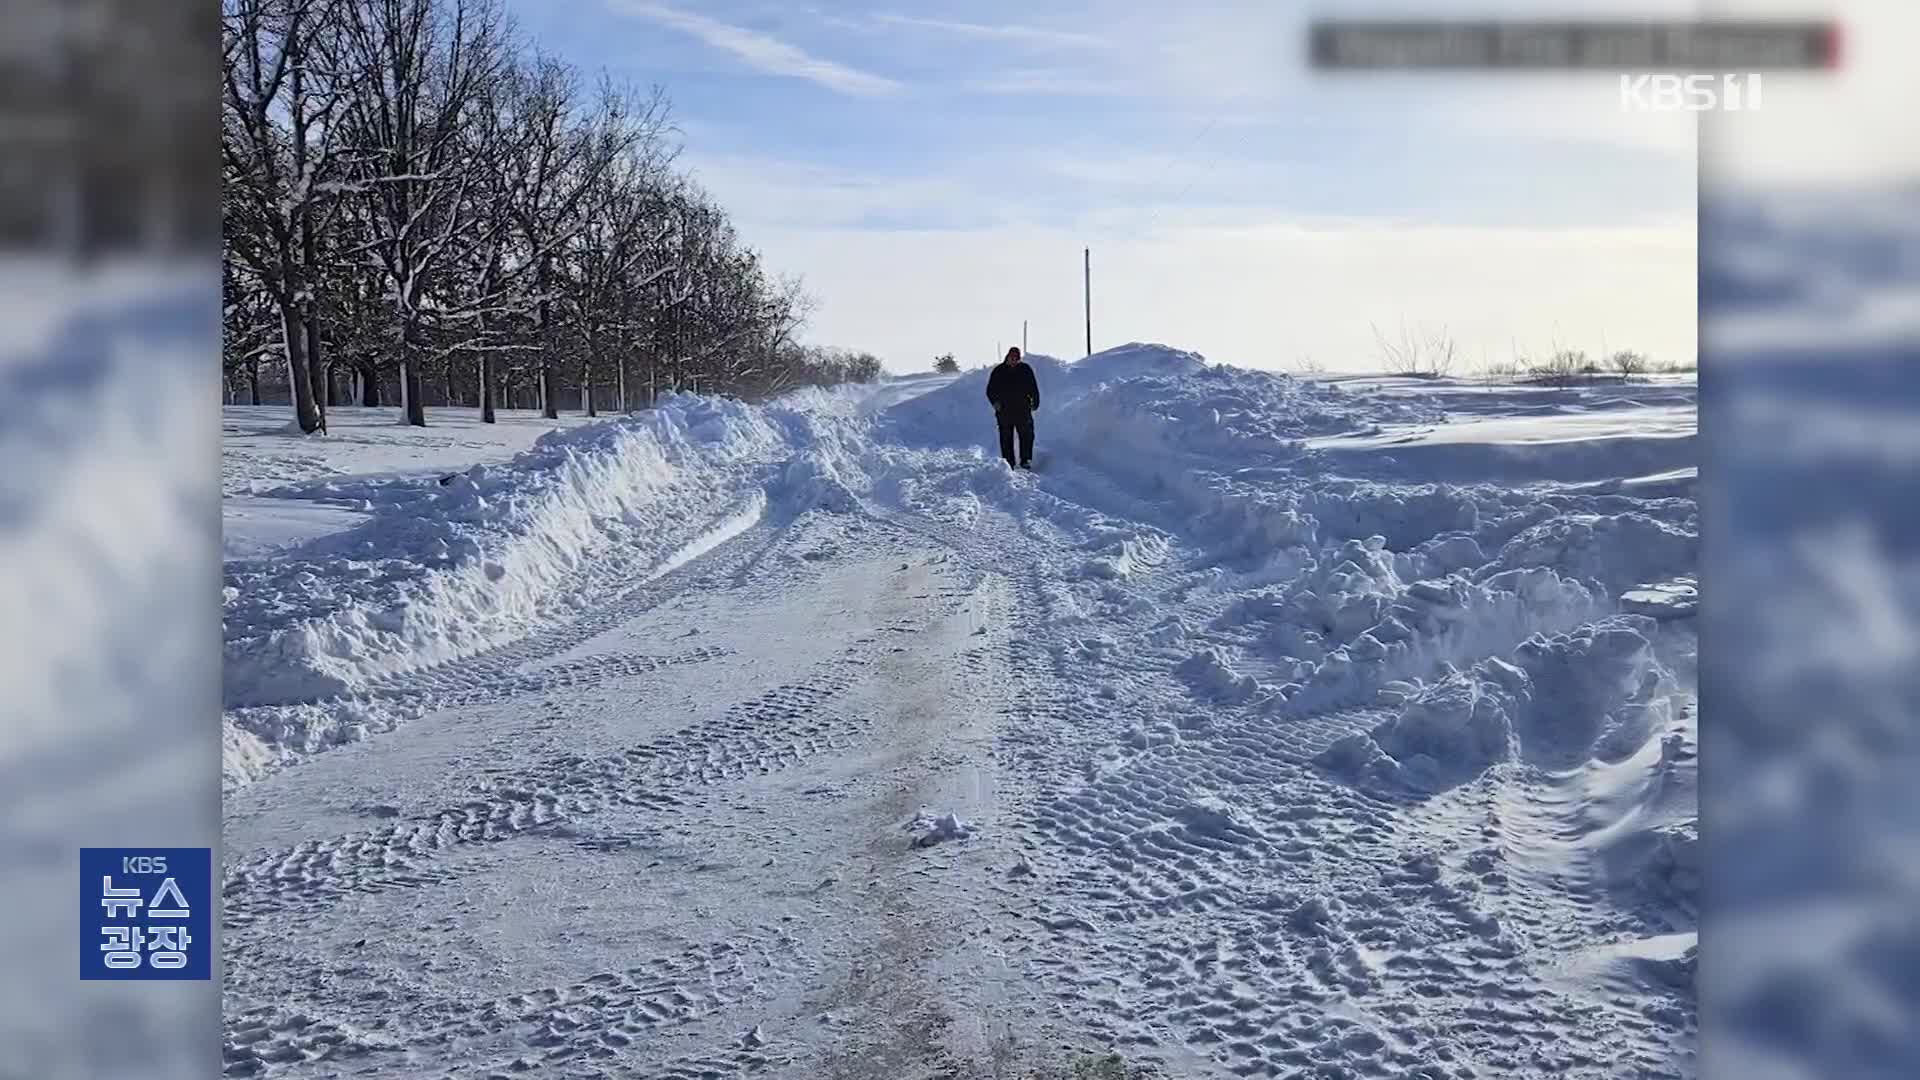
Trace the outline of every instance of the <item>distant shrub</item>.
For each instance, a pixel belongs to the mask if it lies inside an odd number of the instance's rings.
[[[1629,349],[1615,351],[1607,360],[1613,370],[1621,376],[1629,378],[1644,374],[1649,370],[1649,360],[1645,354]]]
[[[1403,322],[1397,338],[1390,340],[1374,325],[1370,324],[1387,374],[1418,378],[1441,378],[1450,374],[1457,358],[1457,345],[1444,326],[1439,332],[1422,337],[1406,327]]]

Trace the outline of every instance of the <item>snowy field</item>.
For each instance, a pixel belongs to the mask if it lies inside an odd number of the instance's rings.
[[[1034,357],[1043,392],[1036,473],[1010,475],[993,453],[981,371],[795,396],[766,407],[679,397],[646,414],[551,432],[532,419],[488,430],[445,413],[425,432],[337,409],[327,440],[287,437],[284,411],[226,410],[224,1021],[229,1076],[1015,1077],[1077,1049],[1111,1051],[1174,1076],[1694,1077],[1698,870],[1695,586],[1699,554],[1693,383],[1679,380],[1550,389],[1386,380],[1317,382],[1230,368],[1162,347],[1126,346],[1071,364]]]

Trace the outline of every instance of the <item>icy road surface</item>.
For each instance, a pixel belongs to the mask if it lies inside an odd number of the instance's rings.
[[[361,503],[345,528],[227,563],[226,1071],[259,1076],[1021,1077],[1074,1051],[1109,1051],[1177,1076],[1693,1077],[1696,845],[1693,596],[1698,547],[1688,386],[1530,395],[1324,385],[1220,367],[1163,347],[1129,346],[1066,365],[1041,358],[1040,472],[1013,476],[990,453],[981,372],[796,397],[768,407],[675,398],[648,415],[546,435],[515,460],[462,469],[459,480],[338,475],[261,500]],[[1480,425],[1480,438],[1431,439],[1456,425]]]

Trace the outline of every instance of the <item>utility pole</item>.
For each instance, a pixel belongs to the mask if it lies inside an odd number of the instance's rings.
[[[1023,355],[1028,351],[1028,321],[1023,319],[1021,348]]]
[[[1083,249],[1084,263],[1084,288],[1086,327],[1086,355],[1091,356],[1091,313],[1090,290],[1090,248]]]

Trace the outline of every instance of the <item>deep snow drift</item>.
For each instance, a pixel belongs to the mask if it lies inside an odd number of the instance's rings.
[[[328,409],[328,436],[314,439],[301,435],[286,406],[226,406],[221,415],[224,558],[229,560],[269,555],[319,537],[363,525],[365,504],[343,492],[330,497],[325,481],[331,478],[363,483],[373,477],[436,477],[476,465],[501,463],[530,448],[543,433],[589,422],[576,414],[549,421],[535,413],[501,410],[495,424],[483,424],[476,409],[436,409],[432,426],[424,430],[396,424],[396,409],[346,406]]]
[[[224,696],[229,710],[228,779],[248,774],[274,749],[300,751],[390,724],[401,705],[369,694],[382,679],[478,652],[571,617],[737,532],[769,511],[787,514],[833,496],[834,483],[812,464],[831,439],[813,428],[851,418],[855,406],[847,396],[808,392],[769,410],[702,398],[669,398],[645,415],[547,433],[505,465],[475,464],[450,474],[331,476],[272,488],[272,500],[294,510],[350,507],[360,520],[258,558],[230,558],[226,564]],[[248,473],[245,448],[229,448],[229,475]]]
[[[512,461],[463,468],[454,478],[333,476],[279,487],[271,498],[354,507],[357,525],[226,565],[228,775],[244,825],[230,826],[233,934],[282,909],[317,918],[391,880],[396,859],[421,898],[480,840],[520,844],[615,816],[700,846],[764,810],[812,840],[765,853],[779,931],[740,930],[755,976],[673,1013],[598,1041],[590,980],[550,1043],[503,1019],[526,1003],[438,1003],[445,1022],[394,1028],[323,992],[330,1039],[271,1035],[281,984],[262,966],[240,980],[236,1068],[314,1075],[299,1064],[404,1052],[419,1067],[604,1057],[613,1069],[674,1069],[733,1024],[711,1073],[773,1068],[792,1076],[872,1038],[880,1005],[810,1005],[852,941],[892,933],[814,892],[840,881],[894,882],[903,911],[949,906],[981,932],[860,963],[962,971],[943,1010],[1096,1043],[1186,1074],[1692,1076],[1695,849],[1694,577],[1698,560],[1690,386],[1673,382],[1561,389],[1344,385],[1234,369],[1160,346],[1131,345],[1068,364],[1040,356],[1039,472],[1011,475],[993,453],[982,371],[793,397],[765,407],[678,397],[647,414],[545,435]],[[849,871],[866,820],[818,801],[857,798],[905,754],[922,781],[873,796],[899,849],[938,864]],[[341,783],[409,785],[414,759],[442,762],[445,808],[367,793],[392,823],[328,839]],[[751,874],[724,888],[678,877],[680,894],[760,922]],[[691,785],[735,794],[692,817],[666,816],[653,800],[695,799]],[[704,933],[674,916],[605,910],[596,928],[664,918],[676,936]],[[371,742],[238,786],[370,734]],[[487,763],[466,796],[457,794],[467,759]],[[676,704],[618,705],[675,686]],[[611,901],[564,889],[581,913]],[[353,777],[326,763],[357,751]],[[517,758],[529,738],[552,756]]]

